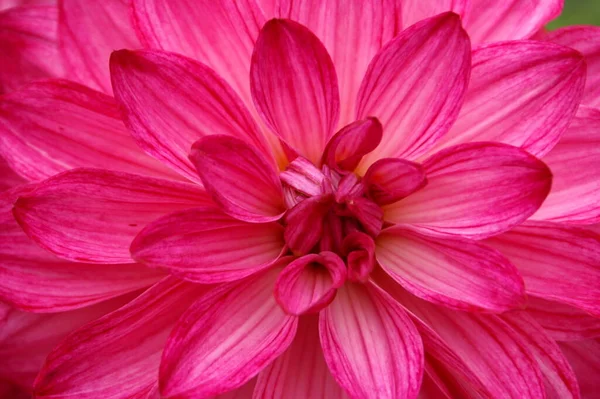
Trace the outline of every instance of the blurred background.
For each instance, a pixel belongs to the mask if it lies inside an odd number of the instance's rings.
[[[595,25],[600,26],[600,0],[565,0],[564,11],[560,17],[548,25],[548,29],[552,30],[567,25]]]

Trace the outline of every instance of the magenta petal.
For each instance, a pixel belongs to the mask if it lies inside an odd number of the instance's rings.
[[[203,286],[182,282],[169,276],[135,299],[115,311],[76,330],[51,352],[35,382],[35,393],[38,398],[67,397],[75,397],[83,399],[108,398],[142,398],[153,389],[157,382],[160,357],[169,333],[178,319],[195,300],[208,290]],[[114,383],[117,378],[120,384]]]
[[[581,393],[581,397],[585,399],[593,399],[597,397],[598,391],[598,375],[600,375],[600,339],[590,339],[590,340],[570,342],[562,342],[559,344],[563,352],[571,365],[577,376]]]
[[[134,259],[149,266],[164,269],[184,279],[201,283],[211,283],[231,281],[241,279],[268,267],[279,258],[284,246],[282,226],[277,223],[248,223],[232,218],[215,207],[204,207],[184,210],[167,215],[151,223],[142,230],[131,244],[131,254]]]
[[[536,320],[553,339],[560,341],[568,341],[588,339],[596,337],[600,337],[600,317],[596,317],[584,311],[577,308],[560,302],[550,301],[530,295],[528,295],[527,313]]]
[[[303,255],[309,252],[317,243],[323,235],[324,223],[326,217],[332,206],[333,200],[326,196],[315,196],[302,201],[299,203],[286,214],[285,219],[286,226],[285,233],[285,240],[290,249],[297,255]]]
[[[295,315],[318,312],[325,307],[334,299],[337,289],[343,285],[346,277],[346,267],[342,259],[333,252],[324,251],[318,254],[308,254],[289,263],[279,275],[276,282],[274,294],[277,301],[288,314]]]
[[[225,212],[238,219],[253,222],[264,222],[277,220],[282,216],[285,209],[281,184],[274,167],[264,156],[242,140],[231,136],[214,135],[205,137],[194,143],[190,155],[190,159],[195,166],[206,189]]]
[[[385,207],[385,220],[395,223],[406,223],[428,234],[443,236],[459,236],[478,239],[501,233],[523,222],[538,209],[548,194],[552,180],[551,172],[545,164],[525,151],[518,148],[498,143],[469,143],[445,149],[426,160],[423,164],[428,180],[427,186],[399,202]]]
[[[348,280],[355,282],[361,282],[365,283],[368,279],[371,272],[375,266],[375,244],[372,238],[368,235],[361,232],[355,231],[345,236],[342,245],[342,252],[346,258],[347,268]]]
[[[420,337],[404,309],[388,295],[372,284],[362,285],[347,283],[339,290],[336,299],[320,314],[319,327],[320,337],[326,361],[334,378],[353,398],[369,398],[376,392],[378,398],[386,399],[403,398],[416,398],[418,394],[423,372],[423,350]]]
[[[450,12],[417,23],[405,30],[385,46],[373,59],[363,81],[358,95],[357,118],[376,117],[381,121],[384,131],[382,142],[377,150],[365,156],[363,163],[368,166],[378,159],[386,157],[414,159],[425,152],[440,137],[448,131],[458,114],[469,79],[471,54],[469,39],[462,27],[459,16]]]
[[[293,21],[273,19],[265,24],[258,38],[252,58],[250,76],[252,95],[255,103],[264,120],[281,139],[301,155],[316,164],[320,159],[328,139],[333,133],[339,117],[339,97],[337,80],[333,63],[322,44],[307,28]]]
[[[375,149],[380,143],[382,136],[382,127],[380,122],[375,118],[368,118],[350,124],[344,127],[331,138],[327,144],[322,159],[322,163],[334,170],[343,171],[353,171],[358,165],[364,156]]]
[[[385,158],[377,161],[371,165],[364,176],[363,183],[370,198],[374,200],[378,205],[386,205],[396,202],[418,190],[427,184],[427,179],[424,171],[421,165],[405,160],[394,158]]]
[[[190,398],[210,397],[241,386],[253,377],[262,369],[284,352],[294,339],[297,325],[297,318],[285,314],[273,297],[272,290],[280,268],[276,268],[263,274],[236,284],[220,286],[195,302],[183,316],[172,332],[164,350],[160,370],[160,380],[161,394],[165,397]]]
[[[466,11],[472,0],[429,0],[425,1],[421,0],[402,0],[402,26],[405,28],[424,19],[429,18],[447,11],[451,11],[459,15],[463,18]]]

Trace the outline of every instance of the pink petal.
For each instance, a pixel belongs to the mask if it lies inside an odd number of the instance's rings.
[[[505,0],[500,2],[496,0],[473,0],[465,16],[465,26],[474,44],[487,43],[508,40],[526,39],[532,36],[547,23],[558,16],[562,10],[564,0]]]
[[[57,0],[0,0],[0,12],[11,8],[16,7],[35,5],[55,5]]]
[[[334,170],[343,171],[353,171],[358,165],[364,156],[375,149],[380,143],[382,136],[382,127],[380,122],[375,118],[370,117],[363,120],[357,121],[346,126],[334,135],[328,142],[324,152],[322,162]]]
[[[382,46],[399,33],[401,29],[401,0],[333,0],[325,1],[297,0],[282,0],[280,4],[280,17],[289,18],[299,22],[310,29],[321,41],[332,58],[338,77],[341,101],[340,122],[342,126],[355,121],[355,107],[357,95],[361,81],[368,67],[369,63]]]
[[[93,167],[172,178],[176,175],[140,150],[121,121],[119,108],[111,97],[74,83],[61,80],[54,80],[31,84],[19,91],[4,96],[0,102],[0,116],[2,136],[0,140],[0,151],[14,170],[29,180],[41,180],[61,172],[78,167]]]
[[[596,107],[600,106],[600,27],[594,26],[569,26],[548,33],[543,39],[549,41],[572,48],[584,55],[587,66],[587,76],[585,92],[582,102],[584,104]]]
[[[276,282],[274,294],[277,301],[288,314],[295,315],[318,312],[325,307],[334,299],[337,289],[343,285],[346,277],[346,267],[342,259],[333,252],[325,251],[318,254],[311,254],[298,258],[287,265],[279,275]]]
[[[279,258],[284,246],[282,226],[274,222],[261,224],[242,222],[225,214],[217,208],[203,207],[184,210],[167,215],[151,223],[142,230],[131,244],[132,257],[138,261],[153,267],[158,267],[187,280],[203,283],[211,283],[237,280],[266,268]]]
[[[527,313],[536,320],[553,339],[563,341],[581,340],[600,336],[600,317],[595,317],[586,312],[579,309],[563,303],[545,300],[531,295],[528,298]]]
[[[536,359],[544,377],[546,389],[546,397],[558,399],[575,398],[580,398],[579,389],[576,377],[572,369],[567,360],[561,351],[557,343],[546,334],[539,324],[538,324],[524,312],[511,312],[502,316],[502,319],[510,325],[520,336],[524,341]]]
[[[0,65],[0,93],[11,91],[28,82],[39,79],[62,76],[64,72],[62,61],[59,54],[57,39],[58,9],[53,6],[29,6],[10,9],[0,13]]]
[[[321,170],[305,158],[298,156],[287,167],[279,176],[282,182],[291,188],[307,196],[315,196],[321,194],[323,191],[323,183],[326,177]]]
[[[263,274],[236,284],[222,286],[210,292],[193,304],[182,317],[172,333],[164,350],[160,370],[161,393],[164,397],[189,398],[210,397],[241,386],[286,350],[293,340],[296,332],[297,318],[285,314],[273,297],[272,290],[280,268],[275,268]]]
[[[592,224],[600,222],[600,182],[598,178],[600,174],[600,110],[581,106],[567,131],[552,151],[543,158],[544,162],[549,166],[553,175],[553,182],[551,192],[538,211],[533,215],[532,219],[578,224]]]
[[[295,338],[289,348],[271,364],[260,372],[254,394],[254,398],[313,398],[342,399],[347,397],[343,390],[334,380],[325,362],[319,341],[318,322],[318,315],[308,315],[299,319],[298,327]]]
[[[306,254],[318,243],[322,236],[326,217],[333,204],[332,199],[326,196],[315,196],[307,199],[299,203],[287,213],[285,217],[286,227],[284,235],[286,243],[295,255],[302,255]]]
[[[12,187],[25,183],[25,180],[14,172],[7,163],[1,156],[0,159],[0,192],[7,190]]]
[[[577,376],[581,393],[581,397],[585,399],[596,399],[600,388],[598,377],[600,374],[600,339],[571,342],[560,342],[561,349],[569,361]]]
[[[470,0],[430,0],[426,1],[418,0],[402,0],[402,26],[405,28],[424,19],[429,18],[447,11],[452,11],[462,17],[470,4]]]
[[[213,71],[204,65],[179,55],[151,50],[135,52],[123,50],[111,54],[111,74],[116,99],[124,109],[124,120],[137,143],[148,153],[192,180],[199,181],[195,168],[189,160],[188,155],[192,144],[202,137],[213,134],[227,134],[243,139],[260,149],[266,156],[271,157],[261,133],[247,110],[235,92]]]
[[[17,187],[0,195],[0,298],[13,306],[26,311],[45,312],[59,312],[84,307],[146,287],[159,280],[163,275],[137,264],[122,264],[109,266],[67,262],[40,248],[28,238],[14,219],[11,211],[14,202],[18,196],[32,190],[28,187]]]
[[[414,326],[401,306],[374,285],[360,285],[347,283],[339,290],[336,298],[328,308],[321,312],[319,323],[320,337],[326,361],[336,381],[354,398],[371,398],[374,394],[379,398],[417,398],[423,371],[423,357],[421,340]]]
[[[369,197],[375,201],[378,205],[387,205],[398,201],[418,190],[425,186],[427,182],[426,176],[423,169],[419,164],[401,159],[393,158],[384,158],[377,161],[371,165],[364,176],[363,183],[368,193]]]
[[[207,287],[180,281],[172,277],[168,277],[152,287],[137,298],[117,310],[74,331],[51,352],[35,382],[35,395],[40,398],[75,397],[83,399],[102,398],[111,399],[141,397],[141,393],[148,393],[157,382],[160,357],[169,333],[178,319],[198,297],[207,291]]]
[[[262,222],[278,220],[285,211],[281,183],[274,167],[261,153],[243,141],[234,137],[217,135],[219,136],[207,136],[194,143],[191,150],[190,159],[195,166],[205,187],[217,204],[228,214],[238,219],[253,222]]]
[[[368,235],[358,231],[354,231],[344,237],[342,245],[342,253],[344,254],[347,266],[348,280],[355,282],[360,282],[365,283],[368,279],[371,272],[375,266],[375,244],[372,238]]]
[[[546,43],[530,41],[515,41],[495,44],[483,47],[473,52],[473,62],[471,78],[463,107],[456,122],[450,131],[435,146],[436,150],[453,145],[473,141],[496,141],[520,147],[537,156],[543,155],[552,149],[571,122],[581,99],[585,82],[585,63],[582,56],[574,50]]]
[[[253,397],[253,393],[257,382],[257,378],[254,378],[239,388],[234,389],[225,393],[215,396],[214,399],[248,399]]]
[[[481,310],[499,312],[525,306],[525,287],[523,281],[516,268],[501,254],[497,251],[473,241],[462,239],[435,239],[401,227],[393,227],[383,231],[376,239],[376,257],[379,263],[388,274],[410,292],[426,300],[459,310],[474,311]]]
[[[265,24],[258,38],[252,58],[250,76],[252,95],[257,108],[264,120],[281,139],[301,155],[316,164],[320,160],[327,141],[333,133],[339,119],[339,97],[337,80],[333,63],[322,43],[304,26],[289,20],[271,20]]]
[[[600,235],[586,230],[565,225],[546,222],[527,222],[502,235],[489,239],[487,243],[503,252],[519,270],[524,279],[528,293],[542,298],[566,303],[600,316]]]
[[[98,1],[90,2],[86,0],[62,0],[59,2],[60,14],[59,30],[61,50],[67,69],[74,79],[90,87],[103,91],[108,94],[112,93],[108,60],[112,51],[123,48],[136,49],[141,47],[136,35],[131,19],[128,1]]]
[[[407,223],[428,234],[443,236],[459,236],[478,239],[501,233],[521,223],[535,212],[540,206],[550,190],[552,174],[546,165],[523,150],[500,143],[468,143],[445,149],[426,160],[423,164],[428,180],[427,186],[399,202],[388,206],[384,209],[386,221],[397,223]]]
[[[382,286],[415,316],[414,321],[422,338],[426,353],[466,383],[480,394],[475,397],[498,398],[530,399],[544,398],[544,390],[543,379],[535,358],[528,348],[526,341],[507,324],[496,316],[454,311],[427,303],[409,294],[388,278],[384,281],[378,279],[377,283]]]
[[[15,205],[14,214],[24,231],[41,246],[62,258],[80,262],[103,263],[127,263],[132,261],[129,251],[129,246],[134,237],[144,226],[160,216],[178,210],[211,203],[206,193],[195,185],[96,169],[76,169],[55,176],[38,185],[32,193],[22,196]]]
[[[363,159],[363,164],[368,166],[378,159],[388,157],[414,159],[424,152],[449,129],[458,114],[468,82],[470,70],[470,40],[462,28],[459,16],[452,13],[445,13],[418,23],[405,30],[385,46],[375,57],[371,63],[360,88],[357,105],[357,118],[375,116],[382,122],[384,129],[382,142],[376,151],[372,152]]]

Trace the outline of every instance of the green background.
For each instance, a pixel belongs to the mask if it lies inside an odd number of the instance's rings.
[[[600,0],[565,0],[565,4],[563,12],[560,17],[548,25],[548,29],[552,30],[562,26],[573,25],[596,25],[600,26]]]

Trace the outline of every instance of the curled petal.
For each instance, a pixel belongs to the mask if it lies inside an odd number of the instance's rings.
[[[365,283],[368,279],[371,272],[375,266],[375,244],[373,240],[369,235],[357,231],[349,234],[344,238],[342,245],[342,252],[346,258],[348,273],[347,279],[354,282],[360,282]]]
[[[309,252],[317,243],[323,235],[324,221],[332,206],[333,200],[327,196],[315,196],[307,199],[299,203],[286,214],[285,219],[286,224],[285,235],[285,239],[286,243],[293,252],[298,255],[303,255]]]
[[[385,158],[377,161],[369,167],[363,179],[363,183],[370,198],[374,200],[378,205],[387,205],[398,201],[418,190],[427,184],[427,179],[424,170],[419,164],[401,159],[391,158]]]
[[[369,118],[355,122],[346,126],[334,135],[329,141],[323,155],[322,162],[334,170],[343,171],[353,171],[358,165],[364,156],[375,149],[380,143],[382,136],[382,127],[380,122],[375,118]]]

